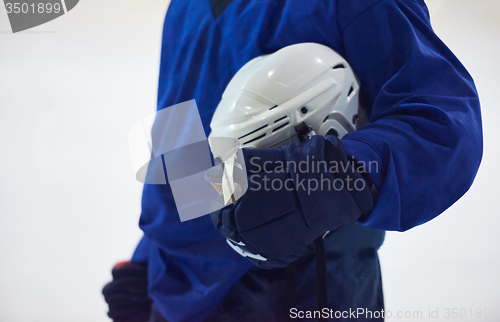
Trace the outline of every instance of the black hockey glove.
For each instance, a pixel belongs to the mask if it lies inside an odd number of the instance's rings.
[[[316,238],[344,224],[355,221],[362,215],[370,212],[374,204],[369,185],[357,171],[358,167],[348,159],[342,143],[339,139],[333,136],[322,137],[317,135],[307,142],[301,143],[291,143],[283,148],[273,149],[243,149],[248,177],[248,190],[235,205],[230,205],[211,214],[214,225],[228,240],[229,245],[242,255],[248,257],[256,265],[263,268],[283,267],[299,258]]]
[[[112,271],[113,280],[103,288],[102,293],[109,306],[108,316],[115,322],[148,322],[150,315],[152,302],[148,295],[148,283],[147,266],[131,263],[130,261],[127,261],[116,264]]]

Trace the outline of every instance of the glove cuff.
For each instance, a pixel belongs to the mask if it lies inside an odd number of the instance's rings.
[[[284,148],[288,169],[295,186],[299,202],[306,222],[309,227],[322,232],[335,229],[344,224],[355,221],[362,215],[370,212],[373,207],[374,202],[369,183],[355,170],[355,163],[349,160],[342,143],[339,139],[333,136],[323,137],[318,135],[313,137],[307,143],[291,143]],[[325,209],[331,209],[331,214],[325,214]]]

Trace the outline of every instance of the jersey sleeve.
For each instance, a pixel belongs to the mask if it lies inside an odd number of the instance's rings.
[[[338,14],[350,19],[339,19],[339,27],[342,32],[345,55],[361,82],[360,105],[368,111],[370,123],[347,135],[343,139],[346,151],[367,170],[380,194],[373,212],[359,220],[364,225],[379,229],[403,231],[431,220],[456,202],[471,187],[482,157],[482,129],[479,100],[472,78],[460,62],[434,32],[430,24],[429,14],[423,0],[391,0],[373,1],[363,10],[359,10],[359,4],[371,1],[339,1]]]
[[[138,264],[148,264],[149,258],[150,245],[151,241],[145,236],[143,236],[139,242],[132,256],[131,262]]]

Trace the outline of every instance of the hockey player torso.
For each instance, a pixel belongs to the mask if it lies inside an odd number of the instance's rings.
[[[478,106],[474,99],[475,91],[470,77],[456,59],[432,32],[424,1],[338,0],[287,1],[273,0],[261,1],[239,0],[230,1],[190,0],[172,0],[165,19],[158,96],[158,110],[192,99],[196,100],[207,136],[210,130],[209,124],[226,86],[237,71],[253,58],[274,52],[292,44],[310,42],[322,44],[335,50],[350,63],[361,84],[360,102],[367,116],[373,121],[393,112],[398,101],[407,98],[404,94],[397,96],[380,95],[381,92],[432,94],[428,69],[439,70],[453,80],[453,90],[441,89],[450,95],[457,92],[468,97],[467,103],[460,103],[475,123],[479,122]],[[273,305],[262,300],[267,295],[278,296],[284,292],[282,279],[272,277],[283,273],[257,269],[230,248],[207,216],[181,223],[168,185],[144,185],[140,225],[148,247],[138,248],[135,257],[148,257],[150,290],[156,309],[165,319],[173,321],[202,321],[216,314],[229,318],[232,314],[220,309],[231,305],[223,301],[236,292],[247,297],[247,305],[260,305],[258,318],[274,316]],[[448,193],[446,200],[456,199],[470,186],[471,178],[467,173],[455,183],[460,188],[455,192],[446,192],[432,181],[411,188],[397,175],[402,175],[410,181],[427,171],[437,171],[424,165],[434,163],[425,159],[414,160],[416,172],[407,176],[409,163],[394,170],[385,142],[398,142],[405,150],[410,141],[421,143],[420,138],[398,136],[397,124],[387,122],[384,127],[395,130],[386,141],[368,142],[373,137],[385,138],[382,124],[350,136],[351,140],[345,143],[348,153],[359,153],[362,158],[376,158],[383,166],[374,178],[386,201],[375,209],[375,216],[363,219],[367,227],[357,224],[346,224],[324,241],[327,254],[332,259],[327,266],[329,282],[329,307],[336,309],[362,307],[380,310],[383,306],[379,266],[376,251],[383,243],[384,229],[404,230],[431,219],[448,206],[434,199]],[[297,286],[304,308],[315,309],[314,290],[314,271],[310,258],[306,256],[297,272],[301,278]],[[431,200],[429,205],[417,211],[413,209],[419,199],[405,199],[417,188],[423,190],[422,185],[436,187],[435,197],[419,196]],[[245,293],[244,280],[269,281],[256,293]],[[447,151],[436,151],[422,142],[423,149],[441,161],[450,157]],[[438,54],[426,56],[415,49],[423,44],[433,49]],[[481,135],[474,132],[464,144],[468,149]],[[244,312],[251,313],[243,299],[232,297],[233,303],[240,303]],[[477,168],[475,160],[466,160],[470,174]],[[451,99],[443,98],[444,110],[456,103]],[[422,130],[432,136],[438,129],[433,126]],[[435,180],[449,180],[450,175],[443,173]],[[369,152],[363,151],[364,145],[377,147]],[[417,65],[421,59],[427,60],[423,68]],[[433,108],[422,113],[439,114]],[[415,81],[416,70],[423,85]],[[412,160],[408,155],[402,154],[400,158]],[[447,123],[448,115],[439,115]],[[390,82],[397,75],[398,83]],[[401,196],[392,199],[386,195]],[[409,103],[419,103],[417,98]],[[448,69],[449,61],[454,68]],[[449,141],[444,144],[457,145]]]

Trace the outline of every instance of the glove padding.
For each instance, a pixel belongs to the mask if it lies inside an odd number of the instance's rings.
[[[150,317],[152,302],[148,295],[148,283],[147,266],[133,263],[126,261],[116,264],[112,271],[113,280],[103,288],[102,293],[109,306],[108,316],[115,322],[148,322]]]
[[[326,232],[333,230],[342,225],[354,221],[362,215],[370,212],[375,204],[368,184],[356,170],[353,162],[348,160],[343,145],[339,139],[333,136],[324,137],[316,135],[307,142],[289,144],[283,148],[273,149],[243,149],[249,184],[248,190],[235,205],[230,205],[211,214],[212,221],[217,229],[228,239],[228,243],[243,256],[247,256],[256,265],[262,268],[284,267],[299,258],[313,241]]]

